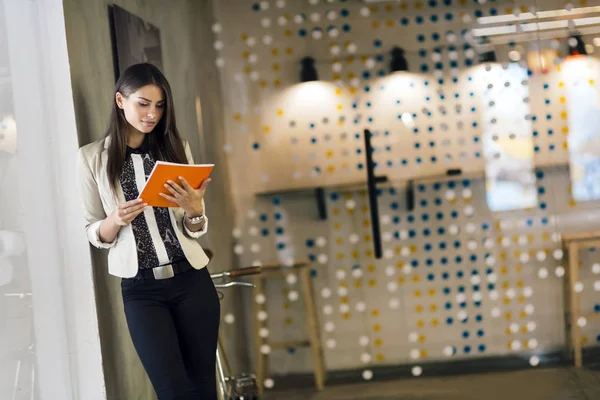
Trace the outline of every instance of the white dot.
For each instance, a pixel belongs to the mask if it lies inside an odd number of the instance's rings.
[[[359,268],[355,268],[357,269],[353,269],[352,272],[353,277],[359,279],[357,278],[361,278],[363,275],[363,271]]]
[[[327,348],[332,349],[334,349],[337,345],[336,339],[330,338],[328,340],[327,338],[326,344]]]
[[[457,316],[459,321],[463,321],[467,319],[467,315],[466,311],[462,310],[460,310]]]
[[[526,252],[524,252],[520,254],[520,261],[523,263],[527,263],[530,259],[529,254]]]
[[[536,256],[537,260],[541,262],[546,260],[547,256],[546,252],[541,250],[537,252]]]
[[[449,201],[451,201],[455,199],[456,197],[455,191],[449,190],[445,193],[445,198]]]
[[[214,23],[212,27],[212,31],[215,33],[220,33],[222,30],[222,26],[218,23]]]
[[[485,259],[487,267],[488,266],[494,266],[496,264],[496,260],[495,257],[490,255]]]
[[[338,295],[339,297],[343,297],[347,296],[348,292],[348,289],[346,287],[342,286],[338,287]]]
[[[543,267],[538,270],[538,276],[540,279],[544,279],[548,277],[548,270],[544,267]]]
[[[529,332],[533,332],[536,328],[537,327],[535,322],[533,321],[531,321],[527,323],[527,329]]]
[[[297,276],[294,274],[288,274],[286,277],[286,282],[290,285],[294,285],[297,281]]]
[[[365,303],[361,301],[362,302],[358,302],[355,307],[356,311],[360,312],[364,312],[366,309],[366,305]]]
[[[398,289],[398,284],[394,281],[390,281],[389,283],[388,281],[387,287],[388,291],[392,293],[397,291],[396,290]]]
[[[530,349],[534,349],[538,347],[538,343],[537,339],[533,338],[528,340],[528,346]]]
[[[489,293],[489,298],[494,301],[496,301],[499,297],[498,291],[494,290]]]
[[[280,26],[282,26],[286,25],[288,20],[287,19],[285,16],[280,16],[277,20],[277,21]]]
[[[555,260],[561,260],[563,257],[564,256],[563,251],[562,249],[555,249],[553,253],[553,258],[554,256]]]
[[[534,313],[535,309],[535,307],[531,304],[527,304],[525,308],[525,311],[527,315],[532,315]]]
[[[223,49],[224,47],[224,45],[222,41],[220,40],[216,40],[214,44],[214,48],[219,51]]]
[[[567,2],[565,5],[565,9],[568,11],[571,11],[573,8],[573,4],[571,2]]]
[[[362,376],[364,380],[371,380],[373,377],[373,372],[370,370],[365,370],[362,372]]]
[[[500,316],[501,312],[499,308],[495,307],[497,308],[493,308],[491,312],[492,317],[496,318]]]
[[[342,314],[346,313],[350,311],[350,306],[348,304],[344,303],[341,304],[339,309]]]
[[[269,18],[263,18],[261,21],[262,26],[266,28],[271,26],[271,19]]]
[[[232,231],[232,236],[235,238],[240,238],[242,234],[242,230],[239,228],[234,228]]]
[[[338,15],[337,15],[336,11],[332,10],[330,10],[326,13],[326,17],[330,20],[332,21],[336,19]]]
[[[215,65],[219,68],[221,68],[225,66],[225,59],[221,57],[220,57],[215,60]]]
[[[335,330],[335,324],[333,322],[329,321],[325,323],[324,328],[325,331],[330,333],[331,332]]]
[[[577,325],[580,327],[585,327],[587,324],[587,319],[584,317],[580,317],[577,321]]]
[[[513,333],[517,333],[519,330],[519,325],[516,323],[512,323],[510,326],[510,331]]]
[[[510,246],[511,243],[510,238],[506,237],[504,237],[501,239],[501,243],[503,247],[507,247]]]
[[[443,351],[443,354],[447,356],[452,356],[454,353],[454,348],[451,346],[446,346]]]
[[[356,44],[352,43],[351,43],[346,46],[346,48],[347,52],[351,54],[356,52],[357,51],[357,47]]]
[[[370,341],[368,336],[364,335],[359,338],[359,344],[364,347],[368,346]]]
[[[237,244],[234,248],[234,252],[236,255],[240,255],[244,253],[244,246],[240,244]]]
[[[395,275],[395,270],[397,269],[393,266],[387,266],[385,269],[386,276],[391,277]]]
[[[418,339],[419,336],[417,332],[411,332],[409,335],[409,341],[412,343],[416,343]]]
[[[529,361],[530,365],[534,367],[538,365],[539,365],[540,359],[539,361],[539,357],[535,356],[532,356]]]
[[[472,300],[478,302],[482,300],[483,296],[481,292],[479,291],[472,294]]]
[[[313,13],[311,13],[310,17],[311,21],[316,23],[317,22],[319,21],[321,17],[319,13],[315,12]]]
[[[457,235],[459,232],[459,227],[457,225],[453,224],[454,225],[450,225],[448,229],[450,234],[453,235]]]
[[[265,388],[270,389],[274,387],[274,383],[273,379],[269,378],[268,378],[264,380],[263,384]]]
[[[265,355],[270,354],[271,352],[271,347],[267,344],[263,344],[260,349],[261,353]]]
[[[299,297],[299,293],[297,291],[293,290],[288,293],[288,299],[291,301],[297,301]]]
[[[399,306],[400,305],[400,301],[396,298],[390,298],[389,303],[389,307],[392,309],[397,309]]]
[[[266,10],[269,9],[269,3],[267,1],[264,1],[260,2],[260,7],[262,10]]]
[[[356,202],[354,200],[350,199],[346,201],[345,205],[348,210],[352,210],[355,209],[356,205]]]
[[[374,59],[369,57],[366,61],[365,64],[366,68],[371,69],[373,69],[376,65],[376,63]]]
[[[229,313],[227,313],[224,317],[224,319],[225,323],[229,324],[233,324],[235,322],[235,318],[233,314]]]
[[[300,14],[296,14],[298,15],[295,15],[293,19],[296,24],[300,24],[302,23],[304,19],[302,15]]]
[[[263,321],[267,320],[268,316],[267,312],[263,311],[259,311],[257,315],[257,319],[258,317],[259,321]]]
[[[250,247],[251,252],[254,253],[258,253],[260,251],[261,247],[258,243],[253,243]]]
[[[402,270],[405,275],[409,275],[412,271],[412,269],[411,265],[407,264],[405,264],[402,269]]]
[[[322,264],[326,264],[328,260],[328,256],[325,254],[319,254],[317,258],[318,263]]]
[[[561,266],[558,266],[555,270],[555,272],[556,276],[560,278],[564,276],[565,272],[565,268]]]
[[[260,74],[256,71],[252,71],[250,74],[250,78],[252,81],[256,81],[260,78]],[[263,181],[269,181],[268,180],[268,176],[264,175],[266,176],[263,176]],[[266,177],[266,180],[265,179]]]
[[[600,264],[598,263],[594,263],[592,266],[592,270],[593,274],[600,274]]]
[[[277,0],[276,3],[276,7],[279,8],[284,8],[286,4],[286,1],[284,0]]]
[[[517,351],[521,349],[521,345],[520,341],[516,340],[512,342],[511,345],[512,350],[513,350]]]
[[[353,244],[355,244],[359,242],[360,238],[358,234],[357,234],[354,233],[349,236],[349,241]]]
[[[462,293],[460,293],[456,295],[456,302],[458,303],[462,303],[466,301],[466,295]]]
[[[327,244],[327,240],[324,237],[320,236],[319,238],[318,236],[315,242],[318,247],[323,247]]]
[[[476,232],[476,225],[473,223],[468,223],[465,227],[466,232],[471,234]]]
[[[317,40],[322,38],[323,34],[324,33],[320,30],[316,29],[312,31],[312,37]]]
[[[338,269],[336,272],[336,277],[338,280],[342,280],[346,278],[346,271],[342,269]]]
[[[583,291],[584,287],[583,283],[582,282],[578,282],[574,284],[574,291],[577,293],[581,293]]]
[[[263,327],[259,329],[259,336],[262,338],[267,338],[269,335],[269,330],[267,328]]]
[[[268,35],[265,35],[262,40],[264,44],[268,46],[272,44],[273,40],[272,36]]]
[[[323,306],[323,313],[326,315],[331,315],[333,312],[333,306],[329,304],[327,304]]]
[[[495,283],[497,280],[497,275],[494,273],[487,275],[487,281],[491,283]]]
[[[256,38],[252,37],[250,37],[246,40],[246,44],[251,47],[255,46],[256,44]]]
[[[324,298],[329,298],[331,295],[332,294],[330,289],[328,288],[323,288],[321,291],[321,296]]]
[[[594,290],[596,291],[600,291],[600,281],[595,281],[594,284]]]
[[[414,368],[413,366],[411,373],[412,371],[413,376],[420,376],[422,373],[422,368],[419,366],[415,366]]]
[[[371,13],[369,8],[368,7],[364,7],[360,9],[360,15],[364,17],[366,17],[370,16]]]
[[[372,357],[371,356],[369,353],[362,353],[360,357],[361,361],[361,362],[366,364],[370,362],[371,362]]]
[[[411,359],[415,360],[420,358],[420,350],[418,349],[412,349],[410,353],[410,355]]]

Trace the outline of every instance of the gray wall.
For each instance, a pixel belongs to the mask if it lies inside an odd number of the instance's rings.
[[[212,248],[216,255],[210,266],[211,272],[230,268],[233,262],[231,254],[232,206],[223,146],[222,103],[219,80],[214,62],[215,56],[212,46],[214,40],[211,28],[213,17],[212,6],[210,0],[120,0],[115,3],[158,27],[161,32],[164,68],[173,90],[179,128],[182,136],[191,141],[196,162],[211,162],[216,164],[212,182],[207,194],[207,213],[211,220],[211,228],[202,245]],[[80,145],[102,138],[108,119],[112,99],[114,82],[108,16],[108,2],[103,0],[65,0],[64,5],[74,100]],[[99,321],[108,399],[152,399],[154,395],[145,373],[133,348],[124,319],[119,279],[107,274],[106,253],[93,250]],[[233,325],[222,326],[221,334],[234,367],[246,368],[248,361],[245,352],[244,331]],[[239,301],[232,290],[222,302],[223,311],[234,312]],[[202,113],[200,130],[196,113],[196,98],[200,99]],[[236,314],[236,321],[243,321],[242,317]]]

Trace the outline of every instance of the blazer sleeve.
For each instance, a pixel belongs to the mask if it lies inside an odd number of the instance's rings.
[[[116,237],[111,243],[105,243],[100,240],[99,233],[100,225],[106,216],[101,200],[97,183],[92,173],[89,163],[86,158],[81,149],[79,149],[77,157],[77,168],[76,172],[78,185],[81,193],[81,197],[83,201],[85,221],[85,227],[89,242],[94,246],[100,249],[107,249],[113,247],[117,241]]]
[[[202,201],[204,212],[205,217],[203,226],[201,230],[194,232],[189,230],[185,222],[185,214],[184,214],[182,223],[184,227],[186,233],[189,237],[197,239],[207,233],[209,220],[206,214],[206,209],[204,199]],[[184,140],[183,143],[186,156],[188,164],[194,164],[193,156],[191,150],[188,140]]]

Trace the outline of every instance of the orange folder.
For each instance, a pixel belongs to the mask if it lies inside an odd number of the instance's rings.
[[[201,186],[202,182],[208,178],[215,164],[180,164],[161,161],[157,161],[139,197],[150,206],[155,207],[178,207],[178,205],[160,196],[160,193],[171,195],[171,193],[164,185],[170,180],[182,186],[179,177],[183,177],[192,187],[197,189]]]

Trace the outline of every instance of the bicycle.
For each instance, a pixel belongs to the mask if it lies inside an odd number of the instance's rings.
[[[230,367],[224,352],[220,338],[219,337],[217,348],[217,360],[216,364],[217,374],[217,387],[219,400],[259,400],[259,393],[255,375],[251,373],[242,373],[236,376],[232,376]],[[223,279],[224,283],[214,283],[217,289],[237,286],[248,287],[255,287],[252,283],[231,280],[229,279],[245,276],[255,275],[261,273],[261,267],[248,267],[214,274],[210,274],[213,281]]]

